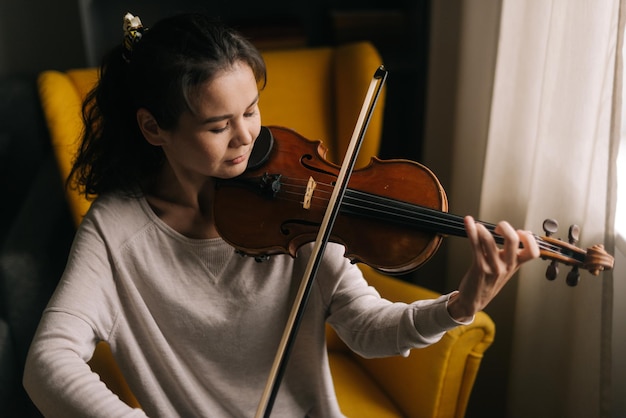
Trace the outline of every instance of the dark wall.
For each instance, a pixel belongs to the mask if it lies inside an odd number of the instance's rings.
[[[0,0],[0,77],[11,75],[33,75],[45,69],[64,69],[83,65],[84,58],[81,29],[77,0]]]

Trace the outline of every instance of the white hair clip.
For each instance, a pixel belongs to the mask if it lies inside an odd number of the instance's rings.
[[[129,62],[132,55],[133,49],[135,44],[140,41],[143,36],[144,28],[140,19],[138,16],[135,16],[130,13],[126,13],[123,19],[123,25],[124,37],[123,44],[124,50],[122,55],[126,62]]]

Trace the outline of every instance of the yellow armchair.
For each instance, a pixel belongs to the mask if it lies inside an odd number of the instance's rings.
[[[413,351],[408,358],[363,359],[351,352],[328,326],[327,334],[330,363],[337,394],[342,411],[349,417],[463,417],[479,366],[484,352],[493,341],[495,328],[490,318],[481,311],[472,324],[448,332],[440,342],[428,348]],[[371,43],[362,42],[337,47],[307,48],[263,52],[268,69],[268,84],[261,94],[260,105],[263,125],[278,125],[290,127],[309,139],[322,140],[329,148],[328,158],[337,163],[346,148],[369,83],[381,60]],[[98,79],[97,69],[89,68],[64,72],[48,71],[39,76],[39,91],[55,154],[62,177],[67,178],[83,125],[80,116],[82,100]],[[437,293],[381,274],[365,266],[361,266],[366,278],[386,298],[397,301],[409,301],[438,297]],[[90,363],[93,369],[121,399],[134,406],[138,405],[105,343],[100,343]],[[383,95],[373,116],[356,166],[364,166],[378,151],[382,129]],[[67,197],[74,220],[78,225],[90,203],[73,190],[67,190]]]

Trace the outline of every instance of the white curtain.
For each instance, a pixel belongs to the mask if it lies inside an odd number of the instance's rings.
[[[615,165],[617,149],[615,131],[619,124],[619,101],[614,92],[621,80],[616,75],[620,26],[620,0],[503,0],[483,177],[480,195],[480,218],[489,220],[506,219],[520,220],[523,227],[540,233],[544,218],[555,218],[561,226],[557,235],[566,240],[569,224],[578,224],[581,229],[581,248],[601,242],[614,252],[612,222],[615,215]],[[544,278],[547,262],[535,262],[524,267],[519,276],[512,333],[512,349],[507,414],[510,418],[575,417],[626,417],[626,391],[622,358],[624,345],[623,317],[614,317],[625,307],[624,270],[618,260],[616,271],[595,277],[582,270],[579,286],[570,288],[564,282],[569,269],[563,265],[556,281],[550,282]]]

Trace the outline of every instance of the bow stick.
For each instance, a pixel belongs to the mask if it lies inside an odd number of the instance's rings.
[[[289,355],[293,346],[306,306],[312,285],[332,230],[333,225],[338,213],[366,131],[378,98],[389,72],[381,65],[376,71],[371,81],[351,139],[327,208],[315,241],[312,254],[309,260],[288,319],[260,402],[255,417],[269,417],[285,371]]]

